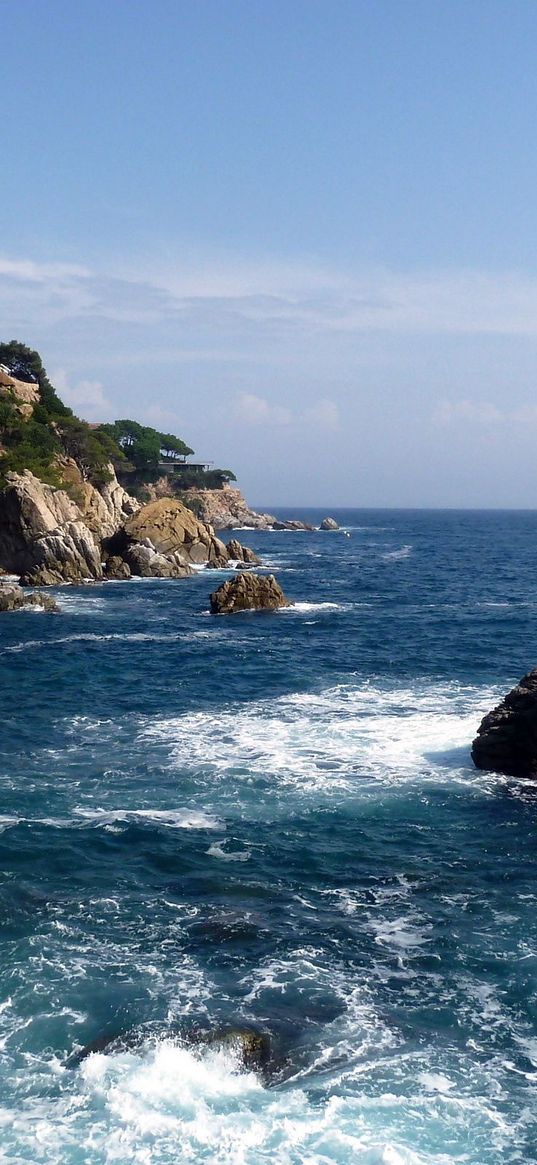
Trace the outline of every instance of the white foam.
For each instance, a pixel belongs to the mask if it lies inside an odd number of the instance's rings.
[[[382,556],[384,560],[398,560],[408,558],[412,552],[412,545],[407,544],[396,550],[383,554]]]
[[[96,825],[112,825],[117,823],[132,822],[139,820],[147,820],[172,829],[225,830],[225,825],[215,816],[196,809],[159,810],[146,808],[142,809],[89,809],[77,807],[73,812],[78,816],[83,818],[89,823]]]
[[[292,788],[302,796],[321,793],[326,799],[367,790],[363,778],[381,781],[384,790],[409,782],[460,780],[488,784],[495,779],[477,773],[470,762],[469,746],[482,715],[497,700],[498,692],[456,685],[383,690],[366,683],[360,686],[343,685],[317,694],[302,693],[228,709],[187,714],[174,719],[153,719],[140,728],[139,748],[148,740],[162,743],[168,751],[170,767],[203,773],[203,793],[207,791],[207,781],[213,781],[213,794],[221,801],[237,797],[237,782],[249,785],[254,777],[263,782],[256,805],[278,802],[283,788]],[[460,760],[453,756],[460,749]]]

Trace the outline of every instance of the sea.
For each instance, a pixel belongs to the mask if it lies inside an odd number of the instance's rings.
[[[537,661],[537,512],[335,510],[342,532],[239,532],[278,579],[294,606],[276,612],[210,616],[208,594],[232,572],[201,571],[187,581],[139,580],[56,589],[60,615],[30,610],[1,617],[0,984],[0,1160],[15,1165],[265,1165],[516,1165],[537,1160],[537,784],[475,771],[469,749],[483,714]],[[245,1066],[237,1043],[215,1037],[236,1027],[267,1034],[270,1059],[262,1073]],[[319,523],[325,511],[279,512]]]

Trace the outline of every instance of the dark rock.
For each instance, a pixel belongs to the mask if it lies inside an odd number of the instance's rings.
[[[282,531],[286,530],[291,531],[312,531],[316,528],[312,525],[298,520],[281,520],[275,519],[272,524],[272,528],[277,531]]]
[[[192,1038],[198,1044],[204,1046],[227,1049],[234,1051],[241,1066],[248,1071],[263,1072],[267,1067],[271,1053],[270,1037],[267,1033],[248,1027],[229,1027],[205,1033],[199,1033]]]
[[[116,580],[126,580],[131,578],[131,570],[127,562],[122,558],[116,555],[109,556],[105,563],[105,573],[107,579]]]
[[[514,687],[494,709],[483,718],[472,746],[472,758],[477,768],[516,777],[537,778],[537,669],[533,669]]]
[[[325,517],[322,521],[320,525],[320,529],[324,531],[336,531],[340,529],[339,525],[336,520],[331,517]]]
[[[6,612],[18,610],[25,607],[32,606],[36,606],[45,611],[59,612],[59,608],[56,602],[51,596],[38,592],[27,593],[21,587],[14,585],[15,586],[0,585],[0,612]]]
[[[241,572],[238,576],[228,580],[210,595],[210,609],[213,614],[227,614],[245,610],[273,610],[291,605],[278,583],[273,575],[264,576],[252,573]]]
[[[261,565],[261,561],[255,552],[248,547],[243,546],[237,539],[231,539],[227,544],[225,551],[228,558],[239,562],[243,562],[252,565]]]

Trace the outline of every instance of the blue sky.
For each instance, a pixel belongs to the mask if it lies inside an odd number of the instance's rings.
[[[537,502],[537,147],[537,4],[523,0],[353,0],[263,0],[128,0],[80,2],[0,0],[3,165],[0,192],[0,314],[3,335],[38,347],[63,397],[90,420],[129,415],[181,433],[201,456],[235,469],[250,500],[264,504],[534,506]]]

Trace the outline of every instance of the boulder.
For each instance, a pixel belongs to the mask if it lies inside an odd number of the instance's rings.
[[[104,567],[106,578],[112,580],[128,580],[131,576],[131,570],[128,564],[120,556],[109,556],[106,561]]]
[[[11,586],[4,585],[0,585],[0,613],[18,610],[25,607],[32,606],[38,607],[44,611],[58,612],[59,608],[57,603],[51,596],[36,592],[27,593],[20,587],[15,585]]]
[[[239,562],[243,562],[252,565],[261,565],[261,560],[251,548],[243,546],[237,539],[231,539],[225,548],[225,552],[228,558]]]
[[[139,577],[181,578],[186,577],[193,573],[192,569],[178,553],[165,555],[160,553],[147,541],[143,544],[134,543],[128,546],[124,553],[124,559],[132,574]]]
[[[327,531],[336,531],[340,529],[339,525],[336,520],[331,517],[325,517],[322,521],[320,525],[320,530]]]
[[[496,707],[483,718],[472,746],[471,755],[477,768],[515,777],[537,778],[537,669],[533,669],[512,689]]]
[[[282,531],[286,530],[291,531],[312,531],[316,528],[312,525],[299,520],[283,520],[275,519],[272,524],[272,529],[278,531]]]
[[[175,497],[162,497],[141,507],[138,512],[125,522],[125,534],[130,543],[143,543],[149,540],[155,550],[161,554],[180,553],[184,562],[196,565],[225,566],[229,557],[224,543],[217,538],[212,527],[201,521]]]
[[[213,614],[228,614],[245,610],[271,610],[291,606],[284,593],[273,575],[264,576],[250,573],[241,573],[235,577],[226,581],[214,592],[210,596],[210,609]]]

